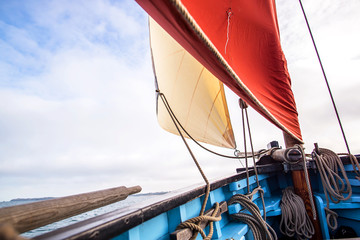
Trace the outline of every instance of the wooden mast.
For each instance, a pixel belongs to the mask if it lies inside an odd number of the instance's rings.
[[[300,196],[303,200],[305,205],[306,211],[310,218],[314,226],[315,232],[315,233],[312,238],[313,239],[323,239],[322,236],[320,224],[318,218],[314,221],[312,209],[310,202],[310,197],[314,199],[313,196],[309,196],[309,195],[306,182],[306,176],[303,170],[292,170],[292,177],[294,189],[295,193]],[[292,147],[296,144],[301,144],[298,140],[292,137],[292,136],[285,132],[283,132],[284,138],[284,140],[286,148],[291,147]],[[311,189],[311,183],[309,180],[310,186]]]

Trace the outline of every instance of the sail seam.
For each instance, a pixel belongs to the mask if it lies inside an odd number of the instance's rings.
[[[193,100],[195,96],[195,94],[198,89],[198,85],[201,79],[201,77],[205,68],[206,67],[203,67],[200,72],[199,74],[199,78],[198,76],[197,81],[193,92],[191,97],[189,109],[187,114],[187,118],[185,122],[185,126],[186,126],[189,118],[192,107]]]

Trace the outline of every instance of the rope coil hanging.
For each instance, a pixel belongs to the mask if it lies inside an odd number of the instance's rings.
[[[326,206],[325,210],[327,215],[327,223],[330,229],[333,230],[337,229],[337,214],[329,208],[329,197],[332,202],[336,203],[347,200],[351,197],[352,193],[352,189],[342,162],[338,155],[329,149],[319,148],[318,153],[314,150],[312,153],[312,157],[316,164],[320,175],[321,179],[326,200]]]
[[[306,211],[304,203],[300,196],[296,195],[292,187],[288,187],[283,190],[283,194],[280,206],[282,214],[281,213],[280,229],[281,233],[289,237],[293,237],[296,235],[298,239],[308,239],[312,237],[315,232],[314,227]]]
[[[276,240],[277,238],[276,232],[274,230],[262,217],[259,208],[252,200],[253,195],[258,192],[263,192],[263,190],[259,187],[252,190],[254,191],[245,195],[241,194],[237,194],[231,197],[232,198],[228,201],[228,205],[236,204],[237,203],[244,207],[244,209],[249,211],[250,214],[240,211],[237,213],[230,215],[234,220],[246,223],[250,228],[252,232],[255,239],[264,240],[268,239],[272,240]],[[264,211],[265,213],[265,208]]]

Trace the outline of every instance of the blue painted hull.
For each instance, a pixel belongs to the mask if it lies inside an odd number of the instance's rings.
[[[37,237],[36,239],[109,239],[120,240],[159,239],[163,240],[170,239],[170,235],[176,228],[179,223],[191,218],[198,216],[203,200],[204,186],[200,186],[166,194],[156,199],[97,217],[84,222]],[[264,192],[266,208],[267,221],[275,230],[280,238],[279,226],[281,211],[280,206],[282,190],[288,186],[292,186],[291,173],[285,173],[281,171],[259,175],[260,184]],[[351,166],[345,166],[352,186],[353,194],[349,200],[337,204],[331,203],[330,208],[339,214],[338,220],[339,226],[343,225],[353,228],[360,237],[360,181],[355,178]],[[237,204],[228,206],[228,212],[223,213],[221,221],[214,223],[214,234],[212,239],[254,239],[248,225],[234,221],[229,215],[239,211],[241,207]],[[207,206],[208,210],[217,202],[227,201],[235,194],[245,194],[247,190],[246,178],[244,173],[214,182]],[[323,238],[330,239],[330,233],[326,223],[326,216],[324,208],[326,204],[319,175],[309,171],[317,208],[317,212],[321,225]],[[253,199],[263,212],[260,196],[257,193]],[[254,174],[250,178],[250,186],[252,190],[257,186]],[[199,233],[198,239],[202,239]]]

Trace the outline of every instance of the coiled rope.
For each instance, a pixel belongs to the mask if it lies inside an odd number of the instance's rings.
[[[306,211],[304,203],[300,196],[296,195],[294,191],[293,187],[288,187],[283,190],[283,194],[280,206],[282,212],[280,224],[280,229],[281,233],[289,237],[294,237],[296,233],[298,239],[309,239],[313,236],[315,232],[314,227]]]
[[[269,239],[272,240],[276,240],[277,238],[276,232],[274,230],[261,216],[260,210],[256,204],[252,202],[252,198],[255,193],[263,191],[260,187],[253,189],[253,192],[245,195],[241,194],[237,194],[231,197],[231,198],[228,202],[228,206],[233,204],[238,203],[251,213],[250,214],[239,211],[240,212],[230,215],[234,220],[246,223],[250,228],[253,234],[254,239],[263,240]],[[265,208],[264,211],[265,213]]]
[[[213,222],[222,220],[221,219],[221,215],[218,217],[216,217],[219,211],[219,204],[217,201],[215,204],[215,208],[211,216],[206,216],[204,215],[192,218],[182,223],[181,223],[177,226],[177,230],[187,228],[191,229],[193,232],[197,232],[200,233],[204,240],[210,240],[213,234],[214,229],[213,228]],[[207,236],[201,227],[198,225],[203,221],[209,221],[209,233]],[[192,238],[190,239],[196,239],[197,235],[198,234],[193,234]]]
[[[327,214],[327,224],[331,230],[335,230],[337,227],[337,213],[329,209],[329,197],[332,202],[337,203],[344,201],[350,198],[352,194],[352,190],[346,173],[342,162],[338,155],[329,149],[319,148],[318,153],[314,150],[312,153],[312,157],[316,164],[320,175],[327,204],[325,210]],[[344,183],[343,178],[345,181]]]

